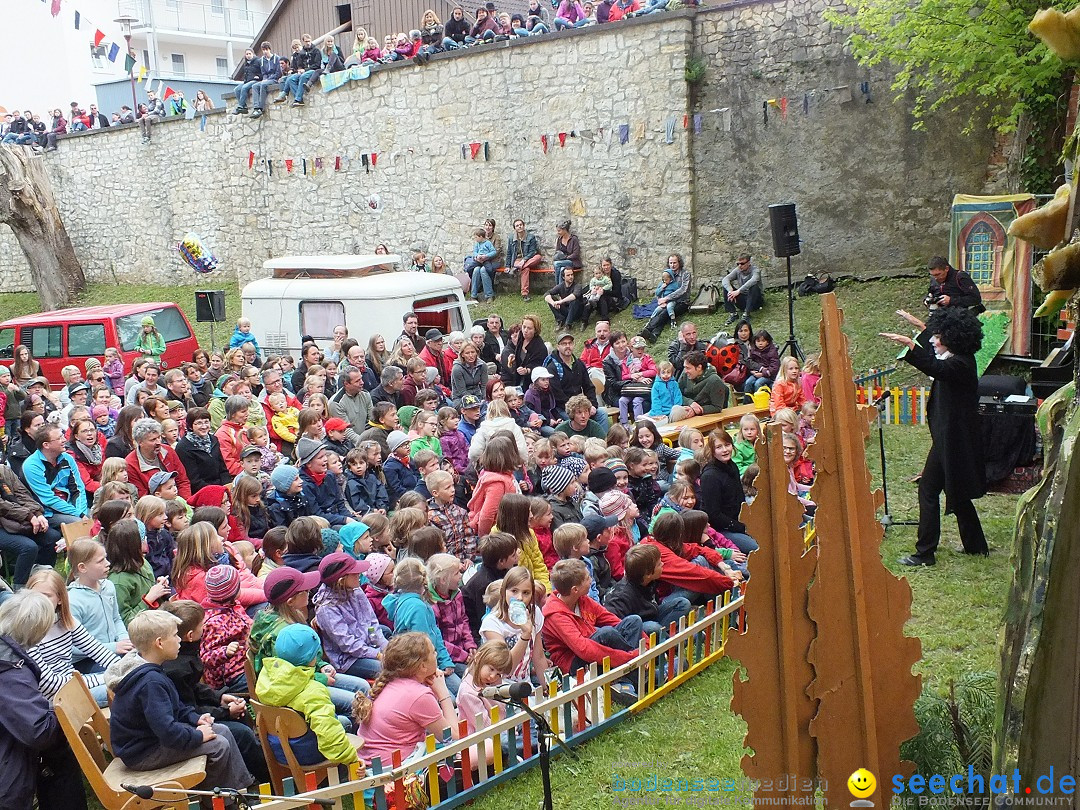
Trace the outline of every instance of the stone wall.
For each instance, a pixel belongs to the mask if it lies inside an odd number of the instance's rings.
[[[795,270],[856,271],[883,263],[894,266],[943,249],[953,191],[980,189],[991,138],[960,138],[946,120],[935,137],[913,132],[905,106],[890,99],[887,75],[867,74],[845,56],[842,33],[823,22],[821,11],[837,0],[757,0],[703,10],[671,13],[434,57],[427,66],[395,64],[328,94],[313,93],[306,108],[273,107],[259,122],[216,112],[202,130],[196,121],[171,120],[155,125],[152,143],[143,146],[135,127],[69,137],[47,158],[67,227],[90,279],[193,281],[173,246],[190,229],[202,235],[221,260],[221,267],[242,281],[258,275],[264,258],[289,254],[366,252],[382,241],[397,253],[422,248],[457,265],[471,246],[471,229],[491,215],[505,236],[512,218],[522,215],[550,255],[556,221],[569,217],[580,236],[587,266],[610,254],[624,270],[654,283],[669,251],[683,252],[702,277],[715,276],[745,247],[762,256],[770,255],[767,204],[795,200],[806,245]],[[25,263],[8,232],[0,235],[0,279],[26,278]],[[706,80],[692,87],[684,80],[685,59],[696,52],[709,60]],[[787,96],[786,118],[772,107],[765,127],[761,102]],[[472,142],[486,143],[489,160],[462,158]],[[866,104],[858,86],[868,80],[873,103]],[[364,167],[361,153],[378,154],[376,165]],[[629,126],[629,143],[620,143],[621,124]],[[367,204],[374,194],[382,204],[377,214]],[[693,113],[701,113],[701,132],[694,132]],[[573,133],[560,148],[557,132]],[[546,155],[540,139],[551,136]]]

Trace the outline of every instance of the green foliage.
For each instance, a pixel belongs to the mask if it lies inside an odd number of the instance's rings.
[[[928,685],[915,704],[915,714],[920,726],[920,733],[901,747],[902,757],[915,762],[918,772],[925,775],[965,772],[970,764],[978,774],[989,775],[992,763],[992,745],[996,713],[997,676],[990,672],[969,672],[950,684],[948,696],[939,695]]]
[[[707,71],[708,63],[706,59],[699,55],[692,55],[687,58],[684,73],[686,82],[694,86],[704,80]]]
[[[1026,29],[1040,3],[1031,0],[987,0],[973,4],[970,0],[855,0],[848,11],[829,11],[825,16],[831,23],[852,28],[850,43],[853,55],[866,67],[888,63],[899,69],[892,87],[899,97],[909,93],[915,98],[912,111],[917,128],[923,127],[928,114],[940,108],[948,109],[962,100],[968,112],[968,131],[988,116],[991,127],[1012,132],[1023,115],[1039,104],[1056,103],[1065,65]],[[1077,3],[1073,0],[1041,4],[1068,10]]]

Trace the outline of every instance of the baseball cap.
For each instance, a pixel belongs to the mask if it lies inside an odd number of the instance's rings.
[[[279,631],[274,643],[274,656],[291,664],[298,667],[306,667],[319,656],[321,649],[321,643],[317,632],[306,624],[294,623],[286,626]]]
[[[326,431],[343,431],[348,429],[349,423],[343,419],[336,417],[332,417],[324,422],[324,427]]]
[[[593,511],[583,516],[581,523],[585,528],[590,542],[600,535],[606,529],[617,525],[619,519],[615,516],[606,516],[598,514]]]
[[[366,573],[371,565],[363,560],[358,559],[345,552],[334,552],[325,556],[319,565],[319,573],[324,584],[331,584],[348,575]]]
[[[241,459],[254,455],[261,455],[260,448],[256,445],[249,444],[243,448],[239,455]]]
[[[633,348],[645,348],[648,344],[644,337],[639,335],[633,337],[630,341],[630,346]]]
[[[90,388],[89,384],[84,381],[70,384],[67,386],[69,395],[79,392],[89,392]]]
[[[153,474],[149,479],[147,487],[150,494],[154,494],[168,481],[177,477],[179,473],[172,471],[160,471]]]
[[[480,407],[481,403],[480,399],[474,395],[470,394],[466,394],[461,399],[460,404],[461,410],[467,410]]]
[[[572,332],[564,330],[558,333],[556,339],[556,344],[560,343],[564,340],[568,338],[571,340],[574,340],[574,336]]]
[[[263,585],[264,594],[269,602],[274,605],[282,603],[298,593],[305,591],[311,591],[321,583],[321,578],[318,571],[303,573],[294,568],[285,565],[275,569],[268,574]]]
[[[425,334],[425,340],[430,341],[438,341],[444,339],[443,333],[437,328],[430,328]]]
[[[531,375],[532,382],[535,382],[540,379],[551,378],[555,376],[543,366],[538,366],[532,370]]]

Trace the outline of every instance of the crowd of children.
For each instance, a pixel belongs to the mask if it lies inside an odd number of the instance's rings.
[[[532,370],[529,392],[486,384],[484,401],[468,393],[454,405],[437,374],[415,393],[414,404],[397,407],[384,372],[365,424],[349,423],[313,387],[296,396],[285,358],[263,367],[261,398],[227,369],[245,363],[252,342],[241,326],[231,357],[202,354],[183,375],[222,406],[219,430],[209,433],[213,415],[199,403],[181,402],[177,437],[160,430],[162,460],[187,447],[176,468],[138,469],[141,487],[128,480],[149,428],[125,407],[106,426],[67,406],[70,428],[93,423],[131,446],[127,459],[104,458],[94,482],[92,534],[67,547],[68,581],[51,568],[40,568],[25,583],[25,591],[47,598],[55,620],[26,654],[38,670],[41,695],[51,699],[78,671],[101,706],[110,699],[115,754],[134,770],[158,768],[197,753],[207,755],[207,784],[241,788],[266,777],[266,763],[250,727],[244,694],[300,712],[311,730],[288,744],[301,762],[370,763],[398,751],[406,760],[428,732],[488,722],[482,688],[508,680],[543,685],[553,676],[609,659],[614,666],[632,660],[640,645],[709,600],[741,588],[755,543],[739,520],[739,508],[752,495],[761,422],[747,414],[734,434],[683,428],[674,447],[664,443],[655,423],[681,401],[671,362],[653,362],[644,339],[633,338],[621,363],[620,423],[598,434],[585,395],[555,403],[545,365]],[[814,470],[804,451],[814,439],[816,364],[780,361],[771,382],[771,419],[781,425],[791,490],[813,514],[808,493]],[[633,683],[619,682],[613,691],[617,703],[636,701]],[[345,734],[355,729],[365,741],[358,752]]]

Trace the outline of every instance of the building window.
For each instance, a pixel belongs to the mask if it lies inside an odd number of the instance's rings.
[[[965,268],[977,285],[988,286],[992,283],[995,267],[995,244],[994,235],[990,226],[984,222],[979,222],[968,233],[965,243]]]
[[[224,0],[211,0],[211,13],[217,16],[222,16],[224,13]]]
[[[150,68],[150,58],[148,49],[143,49],[142,54],[142,64]]]
[[[185,59],[183,54],[172,53],[171,58],[172,72],[177,75],[183,76],[186,72],[185,67]]]
[[[218,78],[229,78],[229,69],[227,57],[216,57],[216,67]]]
[[[174,10],[174,11],[179,9],[179,0],[165,0],[165,7],[170,10]]]
[[[90,49],[93,66],[97,69],[102,69],[106,68],[105,61],[107,57],[107,50],[102,46],[96,46],[91,45]]]

